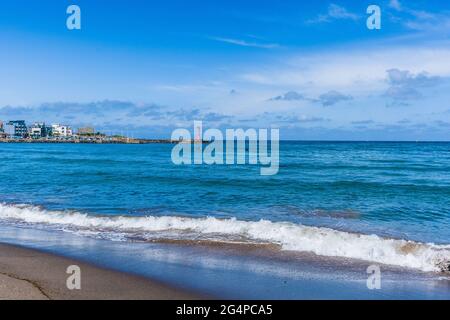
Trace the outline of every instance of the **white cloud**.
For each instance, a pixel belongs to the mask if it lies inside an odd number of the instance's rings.
[[[319,96],[319,101],[321,102],[323,106],[331,106],[343,101],[346,101],[354,99],[351,96],[345,95],[341,93],[334,90],[325,93]]]
[[[414,16],[414,19],[408,20],[404,22],[404,26],[415,31],[421,32],[425,34],[431,34],[434,36],[439,35],[444,37],[448,35],[450,31],[450,15],[446,14],[435,14],[423,11],[415,11],[410,13]]]
[[[389,8],[390,7],[394,9],[399,11],[403,9],[402,8],[401,4],[399,0],[390,0],[389,4]]]
[[[275,101],[292,101],[305,100],[306,98],[301,94],[295,91],[289,91],[284,94],[270,99],[270,100]]]
[[[308,21],[308,23],[318,23],[329,22],[333,20],[356,20],[360,19],[360,16],[354,13],[350,12],[345,8],[337,5],[335,4],[330,4],[328,8],[328,10],[326,14],[321,14],[315,18],[311,20]]]
[[[423,10],[412,9],[408,7],[401,4],[399,0],[390,0],[389,6],[397,11],[401,12],[407,17],[401,18],[397,17],[396,20],[401,22],[405,28],[424,33],[433,33],[434,36],[438,34],[445,37],[450,30],[450,17],[449,13],[444,11],[440,12],[431,12]]]
[[[262,43],[250,42],[245,40],[229,38],[217,37],[210,37],[210,39],[217,41],[244,47],[253,47],[257,48],[270,49],[278,48],[282,47],[278,44],[274,43]]]
[[[328,15],[333,18],[338,19],[348,19],[355,20],[359,19],[359,15],[350,12],[346,9],[343,7],[339,6],[335,4],[330,4],[329,8],[328,9]]]
[[[408,70],[416,75],[426,71],[432,76],[450,77],[450,48],[399,47],[391,49],[375,50],[370,48],[350,50],[334,50],[333,53],[323,52],[313,53],[287,59],[285,63],[274,64],[269,68],[265,67],[258,70],[251,71],[240,75],[241,79],[250,83],[281,88],[294,88],[300,90],[309,96],[323,93],[324,91],[335,90],[346,92],[352,95],[368,94],[374,91],[386,89],[386,71],[392,69]]]
[[[417,74],[413,74],[406,70],[392,69],[386,71],[388,75],[387,79],[390,86],[386,92],[386,96],[393,98],[395,100],[416,100],[422,97],[420,89],[429,88],[437,85],[441,83],[442,79],[439,77],[433,76],[435,77],[430,76],[425,72]]]

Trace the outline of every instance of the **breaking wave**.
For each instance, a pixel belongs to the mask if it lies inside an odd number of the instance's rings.
[[[439,245],[396,239],[383,238],[376,235],[367,235],[334,230],[329,228],[314,227],[284,222],[273,222],[265,220],[257,221],[242,221],[235,219],[220,219],[211,217],[203,218],[194,218],[171,216],[147,216],[141,217],[119,216],[100,216],[77,212],[51,211],[34,206],[0,204],[0,220],[11,222],[44,225],[64,230],[93,236],[106,237],[112,240],[139,240],[146,241],[169,240],[202,240],[222,242],[257,243],[274,244],[280,246],[282,250],[309,252],[322,256],[350,258],[403,267],[418,269],[429,272],[450,272],[450,245]]]

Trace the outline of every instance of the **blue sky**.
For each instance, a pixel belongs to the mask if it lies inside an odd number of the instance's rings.
[[[204,120],[204,127],[278,127],[283,139],[378,140],[450,140],[450,2],[435,0],[397,0],[275,1],[258,0],[228,1],[171,0],[162,2],[138,0],[88,1],[15,0],[0,2],[0,120],[20,119],[64,123],[75,126],[92,125],[109,132],[122,132],[145,137],[167,137],[175,127],[191,127],[193,120]],[[366,26],[366,10],[369,4],[380,5],[382,12],[382,30],[368,30]],[[82,29],[70,31],[66,28],[66,9],[71,3],[81,7]]]

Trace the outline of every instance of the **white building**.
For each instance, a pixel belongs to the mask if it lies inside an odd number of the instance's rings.
[[[38,127],[31,127],[30,130],[30,135],[33,137],[41,137],[42,135],[42,128]]]
[[[69,137],[73,135],[72,129],[69,126],[57,124],[53,124],[52,127],[52,135],[55,136],[65,137]]]

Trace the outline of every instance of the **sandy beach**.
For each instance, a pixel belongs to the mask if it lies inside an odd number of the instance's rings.
[[[352,300],[357,299],[429,299],[447,300],[449,296],[450,280],[446,275],[420,272],[416,270],[385,265],[381,266],[382,276],[382,286],[380,290],[368,290],[366,270],[370,262],[317,256],[309,253],[296,253],[260,246],[216,246],[195,244],[107,241],[64,232],[12,227],[0,224],[0,299],[194,299],[200,298],[239,299],[285,299],[289,300],[334,299]],[[69,291],[66,286],[68,275],[66,271],[69,265],[78,265],[81,269],[81,290]]]
[[[65,300],[138,299],[155,299],[159,300],[174,299],[198,299],[200,296],[145,278],[100,268],[74,260],[38,251],[10,245],[0,244],[0,300]],[[81,290],[69,290],[65,284],[69,276],[66,272],[67,268],[72,265],[78,265],[81,270]]]

